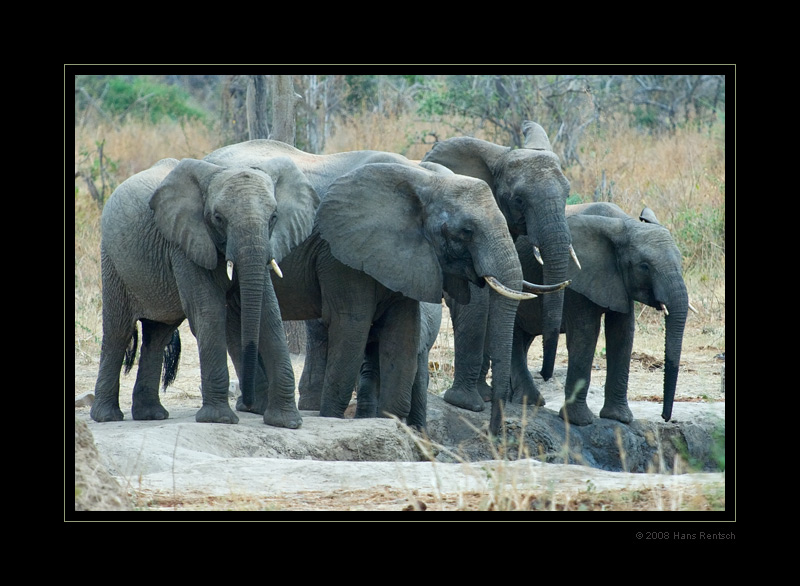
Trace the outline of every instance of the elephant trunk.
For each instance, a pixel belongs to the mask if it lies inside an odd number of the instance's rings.
[[[665,421],[670,421],[676,388],[683,338],[689,303],[686,288],[683,280],[679,275],[676,280],[677,284],[664,303],[666,307],[665,340],[665,357],[664,390],[662,417]]]
[[[504,403],[510,398],[510,370],[513,328],[519,300],[504,295],[493,289],[490,295],[486,351],[491,359],[492,369],[492,401],[490,427],[490,432],[497,437],[502,428]],[[496,239],[502,244],[491,249],[474,253],[475,267],[478,273],[484,276],[492,276],[509,288],[518,291],[522,291],[522,272],[518,256],[510,236]]]
[[[571,237],[564,216],[563,206],[555,204],[549,214],[528,218],[528,235],[533,235],[540,249],[542,266],[543,285],[552,285],[566,280],[570,258]],[[543,295],[542,302],[542,324],[543,356],[541,374],[545,381],[552,378],[561,327],[564,296],[564,291]]]
[[[255,400],[255,380],[258,361],[260,329],[263,302],[267,285],[268,273],[268,252],[264,246],[257,246],[239,247],[237,256],[242,260],[234,261],[234,268],[239,285],[241,305],[241,342],[242,356],[240,389],[242,394],[242,401],[246,407],[251,407]]]

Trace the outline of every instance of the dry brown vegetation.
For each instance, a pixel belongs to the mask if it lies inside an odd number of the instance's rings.
[[[571,182],[571,192],[590,202],[596,192],[599,200],[612,200],[630,214],[637,214],[645,205],[651,207],[680,243],[680,236],[705,238],[686,222],[686,210],[695,210],[701,219],[706,210],[721,210],[724,223],[725,195],[725,156],[724,135],[681,128],[672,135],[656,137],[621,128],[611,133],[587,133],[580,152],[582,165],[564,169]],[[100,143],[108,165],[113,163],[106,199],[114,186],[162,158],[200,158],[219,146],[205,126],[167,122],[157,125],[131,123],[121,127],[97,125],[76,126],[75,155],[76,172],[88,170],[96,160]],[[701,246],[686,246],[685,273],[691,302],[700,313],[690,316],[685,336],[683,360],[687,369],[706,369],[716,381],[725,359],[725,265],[724,242],[710,241]],[[81,177],[75,179],[75,368],[96,370],[102,337],[99,210]],[[411,159],[420,159],[430,147],[420,142],[408,149],[409,139],[431,125],[413,120],[367,116],[340,128],[328,143],[327,152],[361,149],[401,150]],[[724,507],[724,494],[696,494],[670,495],[660,491],[645,491],[635,494],[582,494],[558,506],[565,510],[658,510],[666,503],[680,502],[682,510],[716,510]],[[663,357],[663,321],[657,312],[637,306],[636,358],[631,376],[653,377],[654,385],[631,386],[631,400],[660,400],[660,375],[651,373],[648,362]],[[144,508],[154,509],[253,510],[308,510],[308,504],[287,498],[279,502],[216,499],[213,503],[202,497],[172,503],[156,496]],[[489,508],[547,508],[545,495],[521,495],[513,502],[501,503],[476,494],[457,503],[433,502],[429,495],[397,494],[386,498],[406,499],[412,510],[419,500],[430,510],[485,510]],[[452,376],[452,333],[445,326],[432,353],[432,391],[443,392]],[[683,395],[675,400],[724,400],[718,382],[689,397]],[[364,494],[353,494],[350,506],[369,501]],[[533,365],[542,357],[535,343],[529,357]],[[76,379],[76,395],[92,388]],[[566,365],[566,350],[560,344],[558,362]],[[447,127],[441,127],[439,138],[448,138]],[[598,357],[602,359],[603,339],[598,344]],[[339,506],[346,508],[349,501],[344,497]],[[704,230],[701,220],[697,230]]]

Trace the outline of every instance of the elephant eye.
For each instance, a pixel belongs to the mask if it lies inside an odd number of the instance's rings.
[[[646,263],[640,263],[639,265],[639,269],[643,272],[649,272],[649,265]]]
[[[217,213],[213,213],[213,218],[214,222],[218,225],[222,225],[224,223],[224,219],[221,214]]]
[[[270,233],[271,233],[276,223],[277,219],[277,213],[273,213],[269,221],[269,229]]]

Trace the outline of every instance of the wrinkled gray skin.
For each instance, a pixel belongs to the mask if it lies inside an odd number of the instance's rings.
[[[427,413],[427,392],[429,381],[429,354],[440,330],[442,315],[442,303],[422,303],[420,305],[420,333],[418,346],[416,350],[417,364],[416,375],[412,386],[411,399],[412,403],[411,415],[406,422],[409,426],[422,430],[425,425],[425,420],[419,420],[415,415]],[[382,324],[374,324],[371,330],[360,373],[357,389],[357,399],[356,418],[378,417],[378,399],[380,395],[380,361],[379,344]],[[403,352],[410,352],[414,349],[404,349]]]
[[[227,168],[194,159],[166,159],[127,180],[117,188],[103,209],[101,253],[103,288],[103,336],[99,372],[91,414],[95,421],[116,421],[124,419],[119,406],[119,378],[129,341],[135,344],[137,319],[142,324],[142,346],[131,411],[134,419],[166,419],[169,414],[159,401],[158,388],[164,352],[181,322],[186,318],[199,346],[203,404],[196,416],[198,422],[237,423],[239,418],[228,405],[227,339],[236,336],[236,346],[244,350],[240,360],[239,378],[245,400],[252,405],[257,359],[267,366],[267,375],[273,383],[263,413],[266,424],[291,428],[300,427],[302,420],[294,400],[294,377],[278,305],[268,273],[271,259],[278,261],[311,232],[314,212],[319,200],[305,178],[286,157],[265,162],[258,168],[243,167]],[[133,357],[130,352],[126,362],[129,369]]]
[[[307,320],[307,350],[304,370],[299,385],[299,409],[319,410],[322,416],[342,417],[359,373],[371,321],[378,320],[386,313],[379,353],[398,367],[382,369],[381,389],[397,389],[380,395],[377,411],[424,422],[424,414],[410,414],[410,389],[416,369],[415,352],[402,352],[418,346],[419,312],[418,301],[440,303],[443,291],[467,304],[471,290],[484,291],[485,276],[494,276],[507,287],[519,292],[521,284],[518,259],[506,223],[485,183],[428,171],[398,154],[375,151],[356,151],[326,155],[309,154],[277,141],[255,140],[224,148],[206,158],[215,160],[220,154],[240,162],[287,155],[305,174],[322,200],[312,236],[283,261],[284,280],[273,279],[284,320]],[[496,362],[493,369],[506,384],[500,387],[492,406],[491,432],[500,431],[502,404],[510,392],[510,346],[517,301],[492,292],[488,294],[490,313],[486,344]],[[404,381],[397,384],[386,377]]]
[[[566,281],[570,255],[571,236],[565,219],[564,209],[569,192],[569,182],[562,173],[558,156],[553,152],[544,129],[536,123],[525,121],[523,128],[526,143],[523,149],[512,149],[474,138],[460,137],[438,142],[422,161],[439,163],[459,174],[480,178],[487,182],[507,222],[512,239],[525,234],[540,250],[544,269],[540,274],[540,284],[549,285]],[[480,374],[485,345],[486,325],[491,314],[486,291],[472,288],[471,303],[465,306],[446,296],[454,328],[455,361],[453,386],[444,394],[445,401],[463,408],[479,412],[492,396],[492,390]],[[546,295],[539,303],[544,303],[545,320],[542,325],[545,356],[555,357],[558,341],[564,295],[563,291]],[[544,368],[541,375],[548,379],[552,376],[552,368]],[[493,381],[498,381],[495,362],[492,356]]]
[[[629,424],[634,419],[627,402],[628,377],[635,329],[634,300],[662,311],[662,303],[667,309],[665,320],[665,361],[663,418],[669,422],[675,393],[684,329],[689,303],[681,268],[681,256],[668,230],[659,224],[651,210],[645,208],[639,221],[625,214],[618,206],[606,202],[567,207],[568,220],[575,250],[581,260],[582,270],[570,270],[571,286],[565,291],[563,330],[567,335],[568,368],[565,386],[565,404],[560,411],[561,417],[576,425],[589,425],[594,417],[585,402],[591,378],[592,364],[603,314],[605,319],[607,374],[604,405],[599,416]],[[536,299],[520,304],[515,328],[512,364],[512,384],[515,401],[526,399],[529,404],[545,404],[527,368],[527,353],[533,339],[542,332],[542,304]],[[529,280],[541,277],[541,267],[533,258],[530,242],[521,238],[516,242],[525,278]]]

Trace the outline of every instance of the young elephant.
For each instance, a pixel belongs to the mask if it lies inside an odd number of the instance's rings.
[[[228,404],[227,336],[237,332],[237,346],[242,349],[240,378],[245,404],[253,405],[255,372],[260,361],[272,383],[267,409],[263,411],[265,424],[297,429],[302,421],[295,403],[293,370],[269,270],[310,233],[319,198],[293,163],[284,158],[264,162],[259,168],[239,166],[227,168],[195,159],[166,159],[126,180],[117,188],[103,209],[101,252],[103,292],[103,334],[101,356],[91,417],[98,422],[123,420],[119,402],[119,376],[129,342],[136,337],[136,321],[142,322],[142,346],[131,411],[134,419],[166,419],[169,414],[159,401],[158,390],[164,350],[186,317],[199,346],[203,404],[196,416],[198,422],[238,423],[238,418]],[[233,307],[242,308],[233,320]]]
[[[650,209],[644,210],[639,221],[625,214],[618,206],[606,202],[577,206],[567,206],[568,221],[574,247],[582,263],[582,270],[571,270],[572,283],[565,293],[562,330],[567,336],[568,367],[565,389],[565,404],[560,411],[561,417],[576,425],[589,425],[594,419],[586,404],[593,359],[600,329],[600,319],[605,315],[607,371],[604,405],[599,416],[629,423],[634,419],[627,402],[628,379],[635,328],[634,300],[663,311],[666,318],[664,394],[662,417],[668,422],[671,417],[687,311],[690,306],[681,268],[681,255],[668,231],[658,223]],[[515,327],[512,362],[512,387],[515,400],[526,397],[528,404],[545,404],[527,368],[527,352],[533,339],[541,333],[542,305],[538,299],[520,304]],[[541,269],[527,240],[520,237],[516,243],[526,280],[540,277]]]

